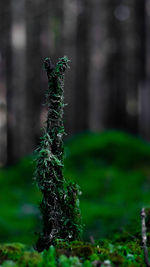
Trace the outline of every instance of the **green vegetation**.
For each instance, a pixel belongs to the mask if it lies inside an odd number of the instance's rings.
[[[96,241],[94,247],[99,246],[101,253],[95,252],[95,248],[91,248],[92,254],[85,259],[83,263],[82,256],[77,253],[77,248],[75,253],[69,255],[70,257],[79,257],[77,261],[79,260],[84,266],[91,266],[91,261],[99,261],[103,262],[109,260],[115,262],[115,260],[122,262],[119,266],[144,266],[143,259],[143,252],[141,246],[141,231],[140,212],[142,206],[150,206],[150,197],[149,193],[150,187],[150,145],[144,141],[121,132],[111,131],[98,134],[90,133],[79,135],[67,141],[65,145],[65,162],[64,176],[70,178],[79,184],[83,193],[82,193],[80,203],[84,226],[84,240],[89,240],[92,235]],[[33,172],[35,167],[31,157],[26,157],[15,166],[0,170],[0,184],[1,192],[0,197],[1,201],[0,210],[0,234],[1,242],[15,242],[19,241],[28,245],[35,243],[34,231],[40,231],[39,216],[37,205],[41,200],[41,195],[38,189],[32,183]],[[71,266],[70,261],[68,258],[68,247],[64,244],[58,242],[57,249],[62,255],[57,256],[65,266]],[[150,243],[149,238],[149,223],[148,226],[148,247]],[[149,213],[146,221],[149,221]],[[31,251],[27,251],[28,256]],[[14,260],[8,258],[6,260]]]
[[[150,206],[150,200],[149,193],[150,185],[149,181],[150,171],[150,147],[147,143],[143,141],[123,133],[114,131],[110,132],[105,132],[101,134],[84,134],[73,138],[66,143],[65,156],[65,168],[64,173],[65,177],[70,177],[80,185],[82,191],[81,200],[81,207],[83,218],[85,237],[87,240],[91,234],[96,238],[103,237],[107,237],[115,232],[117,233],[122,229],[129,231],[129,236],[133,234],[132,231],[140,229],[140,210],[142,206]],[[1,192],[0,196],[1,200],[0,211],[0,235],[1,241],[14,242],[20,241],[29,244],[33,244],[34,230],[39,231],[39,222],[38,224],[39,214],[37,205],[41,200],[41,195],[39,191],[35,186],[32,179],[34,170],[34,162],[32,162],[32,157],[26,157],[20,161],[17,165],[4,169],[0,169],[0,184]]]
[[[86,226],[84,233],[84,237],[87,238],[87,236],[93,235],[96,240],[99,237],[106,237],[110,238],[111,234],[123,232],[128,232],[129,236],[140,231],[140,211],[142,206],[150,206],[150,198],[149,194],[150,186],[150,145],[144,141],[121,132],[111,131],[99,134],[84,134],[74,138],[66,143],[66,160],[65,164],[67,176],[70,177],[79,184],[83,193],[81,197],[81,208],[83,220]]]
[[[39,229],[39,221],[38,223],[39,215],[38,204],[41,198],[41,195],[39,191],[33,183],[33,176],[34,170],[33,157],[30,156],[23,159],[17,164],[11,167],[5,168],[0,170],[0,199],[1,203],[0,208],[0,238],[1,242],[16,242],[20,242],[31,245],[35,240],[35,233],[36,229]]]
[[[70,267],[70,266],[74,267],[81,266],[85,267],[92,266],[125,266],[130,267],[139,266],[145,266],[143,259],[143,253],[141,252],[141,248],[139,240],[127,242],[125,245],[123,242],[113,242],[108,240],[98,241],[93,245],[92,244],[76,241],[68,243],[58,240],[54,246],[50,246],[48,250],[49,251],[45,250],[41,253],[39,253],[33,249],[30,249],[25,246],[21,244],[6,244],[0,246],[0,263],[2,267],[9,266],[7,267],[13,266],[17,267],[19,266],[24,267],[28,266],[29,267]]]

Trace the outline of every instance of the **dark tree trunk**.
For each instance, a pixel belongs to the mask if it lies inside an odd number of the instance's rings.
[[[88,82],[89,86],[89,96],[88,94],[89,102],[89,129],[95,131],[100,130],[109,127],[110,120],[112,124],[113,122],[112,97],[110,96],[114,95],[113,89],[114,69],[114,50],[110,47],[115,45],[115,40],[110,28],[110,24],[111,26],[113,22],[112,1],[101,1],[95,0],[91,2],[91,20],[89,24],[90,40],[89,62],[88,60],[89,67],[89,78]],[[111,114],[108,112],[111,108]],[[109,116],[109,122],[107,121]]]
[[[138,11],[139,11],[138,15],[140,15],[140,21],[139,27],[140,25],[141,39],[141,60],[142,64],[141,75],[141,82],[139,88],[139,131],[140,135],[148,140],[150,140],[150,106],[149,102],[150,96],[150,2],[149,0],[145,0],[140,3]]]
[[[144,51],[144,44],[145,40],[144,33],[144,3],[137,4],[137,1],[134,0],[125,2],[120,4],[120,1],[116,0],[112,5],[112,13],[113,17],[111,22],[110,20],[110,37],[112,32],[114,37],[115,41],[116,50],[113,57],[110,61],[110,74],[108,74],[108,80],[110,76],[112,83],[112,88],[110,87],[110,102],[109,109],[114,118],[110,114],[108,118],[112,119],[112,124],[108,119],[109,123],[107,124],[116,128],[121,129],[137,134],[138,130],[138,102],[139,104],[138,91],[139,85],[144,77],[144,59],[143,55]],[[143,39],[140,39],[142,35]]]
[[[112,128],[125,129],[126,119],[126,88],[123,81],[125,80],[124,63],[123,45],[124,31],[122,28],[122,23],[116,16],[117,9],[119,8],[118,2],[117,0],[112,2],[107,7],[109,20],[108,29],[108,36],[106,41],[110,43],[109,52],[109,57],[106,68],[106,78],[108,81],[109,90],[108,95],[108,102],[107,107],[108,111],[106,113],[106,127]]]
[[[24,21],[24,12],[23,6],[24,2],[16,0],[12,2],[10,1],[5,1],[4,6],[3,15],[4,13],[4,24],[6,28],[4,30],[3,40],[4,43],[2,51],[3,57],[5,63],[6,69],[6,79],[7,101],[7,163],[11,164],[17,161],[25,152],[23,138],[24,140],[24,119],[25,115],[24,102],[25,101],[24,94],[24,84],[25,80],[24,73],[25,60],[24,56],[25,40]]]
[[[26,89],[26,141],[25,139],[26,145],[26,150],[28,153],[32,151],[37,143],[39,137],[40,127],[40,122],[41,108],[43,100],[43,94],[40,83],[41,69],[42,60],[41,53],[41,46],[40,42],[41,30],[41,17],[44,11],[43,6],[40,0],[36,0],[32,1],[26,1],[26,32],[27,36],[26,59],[26,77],[27,75]]]
[[[76,47],[77,45],[76,56],[77,60],[76,69],[75,90],[75,106],[76,108],[74,113],[75,119],[74,117],[75,130],[76,134],[78,132],[84,131],[88,129],[88,85],[89,63],[89,31],[88,31],[90,23],[90,1],[88,0],[83,0],[85,1],[78,0],[78,8],[80,11],[78,15],[77,28],[77,37],[76,43],[77,41]]]
[[[71,61],[70,64],[71,67],[69,72],[66,73],[65,81],[66,87],[64,94],[65,92],[65,101],[68,105],[65,109],[65,126],[66,130],[69,134],[73,134],[75,130],[74,128],[75,118],[74,114],[76,114],[77,106],[76,108],[75,102],[75,98],[76,90],[75,86],[76,74],[76,69],[78,66],[78,61],[76,53],[76,37],[77,27],[78,11],[79,13],[78,6],[78,0],[68,1],[69,0],[64,0],[63,3],[63,37],[62,35],[63,41],[63,50],[64,50],[63,54],[67,55]]]
[[[7,98],[6,96],[7,102],[7,134],[7,163],[11,162],[12,158],[14,157],[13,150],[13,144],[14,138],[13,140],[14,130],[13,111],[12,94],[13,96],[12,81],[12,56],[11,37],[11,22],[12,24],[11,1],[7,0],[2,3],[1,2],[2,8],[3,9],[0,9],[2,12],[3,20],[2,18],[3,23],[0,25],[4,28],[2,28],[2,55],[4,59],[5,65],[5,74],[6,82]]]
[[[25,52],[26,42],[25,21],[24,4],[25,4],[24,0],[21,1],[17,0],[12,1],[12,29],[11,36],[12,58],[12,76],[11,91],[8,92],[9,102],[12,108],[12,111],[10,111],[10,119],[12,130],[11,128],[12,147],[11,151],[8,152],[9,162],[12,163],[16,161],[26,154],[26,148],[24,140],[25,140],[26,136],[25,113],[25,82],[26,78],[25,71]]]
[[[1,1],[0,4],[0,15],[1,19],[0,26],[0,41],[1,39],[0,46],[0,54],[1,58],[0,63],[0,111],[0,166],[2,166],[6,163],[7,157],[7,130],[8,126],[7,121],[6,98],[6,86],[7,86],[9,82],[9,78],[8,77],[9,73],[8,71],[10,67],[11,63],[11,51],[10,42],[11,22],[11,13],[10,2],[11,1],[7,0],[5,1]],[[8,63],[10,58],[10,62],[9,66],[6,65],[7,61]]]

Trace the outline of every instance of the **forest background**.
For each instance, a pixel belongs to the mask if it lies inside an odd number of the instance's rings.
[[[49,55],[54,62],[60,57],[67,55],[71,61],[69,70],[65,80],[65,101],[68,105],[65,109],[65,126],[68,136],[85,131],[102,131],[106,129],[120,129],[150,140],[150,107],[149,103],[150,95],[150,0],[144,0],[91,0],[57,0],[53,1],[43,0],[5,0],[0,2],[0,119],[0,165],[11,164],[23,156],[32,152],[37,145],[45,117],[46,111],[44,105],[44,95],[47,84],[46,75],[42,67],[43,59]]]
[[[64,92],[66,105],[64,113],[65,130],[68,134],[65,138],[65,177],[71,178],[79,184],[83,193],[81,197],[81,208],[84,222],[86,226],[85,237],[88,241],[92,235],[97,239],[121,230],[137,218],[142,205],[150,205],[149,193],[150,185],[150,149],[148,141],[150,140],[150,0],[28,0],[6,0],[0,2],[0,167],[0,202],[0,241],[19,241],[32,244],[35,238],[34,231],[39,231],[39,225],[40,215],[37,207],[41,197],[33,182],[34,168],[31,155],[38,145],[47,113],[45,105],[45,91],[48,87],[46,74],[42,65],[45,57],[50,57],[55,64],[61,56],[67,55],[70,60],[70,69],[66,71]],[[136,227],[134,222],[131,232]]]

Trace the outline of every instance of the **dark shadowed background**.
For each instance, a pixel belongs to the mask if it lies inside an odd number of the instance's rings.
[[[44,99],[44,93],[47,86],[46,75],[42,67],[43,58],[50,57],[55,63],[60,56],[67,55],[70,59],[70,70],[66,73],[65,90],[65,101],[68,105],[65,110],[65,120],[66,130],[69,136],[73,134],[89,130],[94,131],[101,131],[105,129],[122,129],[148,139],[150,138],[150,107],[149,103],[150,95],[150,0],[54,0],[6,0],[0,2],[0,165],[13,162],[32,151],[36,146],[42,124],[45,119]]]

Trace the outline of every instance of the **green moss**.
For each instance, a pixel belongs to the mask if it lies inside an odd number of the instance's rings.
[[[6,244],[0,245],[0,263],[1,263],[5,260],[9,259],[10,260],[14,260],[14,261],[19,259],[23,254],[25,249],[26,249],[26,246],[22,244],[18,243],[14,243],[16,244]]]
[[[35,252],[25,251],[23,255],[22,255],[18,261],[18,265],[21,267],[28,267],[26,266],[32,267],[36,267],[41,266],[42,262],[42,258],[40,254],[39,253],[34,251]]]
[[[65,249],[69,249],[70,245],[70,243],[65,241],[62,239],[56,239],[55,242],[55,244],[54,244],[56,248],[62,249],[61,248]]]
[[[78,256],[79,257],[87,258],[93,254],[94,252],[94,248],[93,250],[92,246],[88,245],[85,245],[81,246],[77,246],[72,248],[72,252],[73,254]]]
[[[92,255],[93,255],[96,250],[95,246],[94,246],[91,244],[86,242],[78,241],[69,242],[65,242],[62,240],[56,240],[55,247],[56,245],[57,253],[58,255],[65,254],[67,256],[77,256],[81,258],[87,259],[88,258]]]
[[[132,241],[128,243],[128,248],[129,246],[130,251],[133,251],[131,252],[137,255],[140,255],[141,253],[141,240],[138,240],[135,242]]]
[[[140,240],[133,241],[127,242],[113,242],[104,238],[103,240],[95,241],[95,245],[88,243],[76,241],[71,243],[62,241],[59,240],[56,247],[50,246],[48,250],[45,250],[41,253],[39,253],[32,248],[27,249],[24,245],[19,245],[20,249],[18,251],[18,245],[14,244],[5,245],[1,245],[1,247],[7,256],[7,258],[3,258],[1,253],[0,258],[2,266],[8,267],[13,266],[18,267],[67,267],[88,266],[86,267],[95,266],[106,266],[106,262],[113,267],[117,266],[122,267],[143,267],[145,266],[143,254],[143,251],[141,247]],[[9,252],[11,247],[11,253]],[[150,247],[149,250],[150,253]]]
[[[123,264],[124,260],[123,256],[120,255],[116,252],[112,253],[109,255],[109,258],[113,264],[121,266]]]

